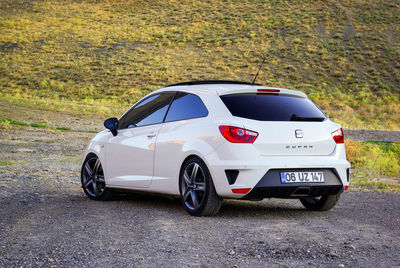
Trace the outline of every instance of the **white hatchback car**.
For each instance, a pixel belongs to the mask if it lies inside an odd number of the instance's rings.
[[[107,129],[97,134],[90,143],[87,149],[81,171],[81,180],[84,192],[92,199],[101,200],[108,199],[114,190],[130,190],[165,194],[179,196],[185,209],[192,215],[212,215],[218,212],[224,198],[233,199],[260,200],[264,198],[298,198],[306,208],[312,210],[328,210],[336,204],[342,192],[348,189],[350,164],[346,159],[343,133],[340,125],[329,120],[325,114],[302,92],[232,81],[195,81],[172,85],[152,92],[140,100],[118,119],[114,118],[107,119],[104,124]]]

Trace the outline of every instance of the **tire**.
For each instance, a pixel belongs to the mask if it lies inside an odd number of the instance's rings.
[[[300,199],[300,201],[303,205],[303,206],[309,210],[316,211],[327,211],[334,207],[337,203],[339,200],[341,193],[334,195],[326,195],[319,198],[311,197],[304,198]]]
[[[108,189],[106,186],[103,169],[100,161],[97,156],[93,154],[89,154],[86,158],[82,166],[81,171],[81,182],[84,193],[90,198],[94,200],[109,200],[112,194],[112,190]]]
[[[181,202],[187,212],[194,216],[209,216],[217,214],[224,200],[217,195],[209,170],[203,161],[197,157],[193,157],[184,162],[179,179],[180,197]]]

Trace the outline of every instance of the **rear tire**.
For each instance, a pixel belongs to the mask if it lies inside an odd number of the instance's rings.
[[[181,202],[187,212],[194,216],[209,216],[217,214],[224,200],[217,195],[209,170],[203,161],[197,157],[192,157],[184,163],[180,176],[179,182],[180,188]]]
[[[341,193],[334,195],[328,195],[322,196],[318,198],[314,197],[309,197],[300,199],[300,201],[303,205],[303,206],[309,210],[316,211],[327,211],[334,207],[337,203],[339,200]]]

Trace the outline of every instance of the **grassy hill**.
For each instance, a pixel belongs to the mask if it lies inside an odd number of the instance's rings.
[[[36,1],[2,0],[0,4],[0,100],[9,102],[83,114],[117,115],[146,93],[164,85],[181,81],[201,79],[229,79],[251,81],[264,56],[267,60],[257,81],[265,85],[297,89],[305,92],[334,119],[348,128],[400,129],[400,5],[398,1],[381,0],[295,1],[272,0],[236,1],[124,1]]]

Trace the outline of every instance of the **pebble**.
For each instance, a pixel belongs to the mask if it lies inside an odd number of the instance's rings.
[[[337,253],[331,252],[333,253],[330,253],[327,255],[333,258],[337,258],[340,257]]]
[[[24,148],[18,148],[18,149],[11,151],[15,153],[19,152],[23,152],[30,153],[35,151],[30,149]]]

